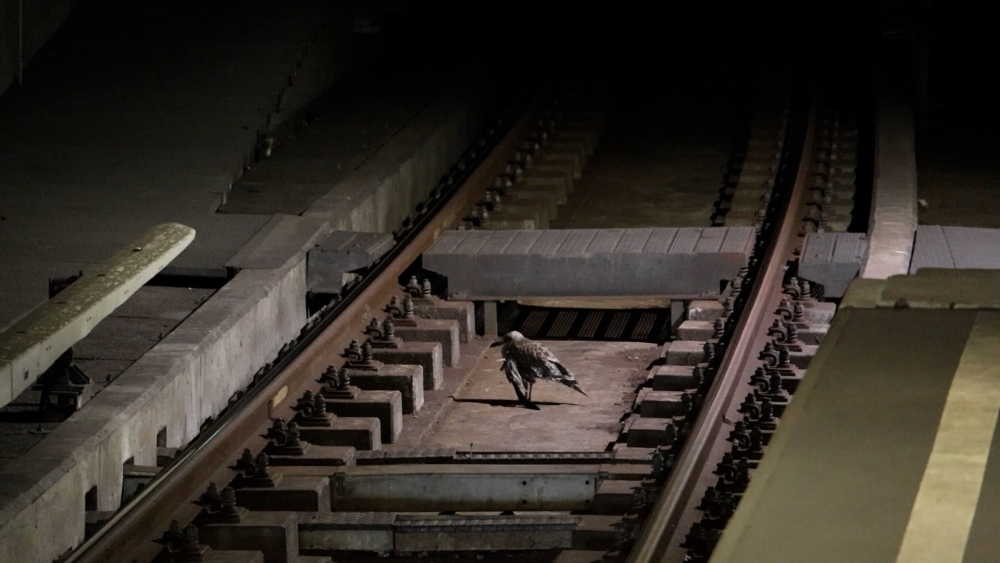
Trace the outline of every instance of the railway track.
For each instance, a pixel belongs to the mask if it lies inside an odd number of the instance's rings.
[[[714,383],[705,400],[705,407],[664,486],[658,502],[651,510],[627,561],[634,562],[668,561],[707,562],[781,419],[781,415],[801,380],[835,310],[834,303],[822,303],[822,288],[797,279],[795,275],[807,232],[848,230],[856,188],[857,126],[852,120],[844,121],[837,106],[815,104],[811,107],[790,108],[787,132],[768,148],[763,138],[749,146],[742,170],[759,170],[772,163],[753,214],[758,230],[757,253],[731,294],[736,322],[729,322],[717,345],[726,351],[704,367],[707,372],[714,373]],[[738,210],[737,219],[747,216],[747,207]],[[727,214],[718,213],[716,221],[724,224]],[[719,207],[728,211],[724,196]]]
[[[584,561],[706,561],[767,443],[835,308],[821,301],[823,291],[795,278],[795,261],[805,233],[845,223],[834,205],[850,200],[856,133],[833,112],[794,101],[766,109],[755,115],[747,143],[734,149],[714,224],[755,226],[757,239],[747,268],[728,284],[719,300],[691,302],[677,338],[666,344],[648,374],[629,363],[655,360],[657,344],[670,333],[669,308],[625,310],[600,310],[605,320],[510,308],[500,311],[499,327],[574,338],[587,330],[597,342],[584,352],[599,367],[627,373],[620,434],[606,447],[493,447],[477,437],[467,448],[427,446],[425,438],[441,429],[488,356],[486,341],[473,334],[490,329],[483,304],[448,302],[435,297],[444,282],[420,269],[419,258],[445,230],[541,228],[554,217],[600,136],[602,117],[546,92],[522,100],[493,123],[395,234],[396,247],[341,299],[334,299],[304,328],[302,337],[232,401],[231,406],[64,561],[211,561],[215,552],[260,548],[268,561],[355,560],[475,555],[492,560]],[[408,361],[391,360],[396,326],[414,337]],[[391,382],[371,372],[393,365],[421,365],[420,378],[403,369]],[[644,420],[658,426],[638,437]],[[636,334],[645,334],[646,346],[635,346]],[[433,331],[420,318],[441,322]],[[679,342],[699,352],[681,354]],[[613,332],[622,342],[602,344]],[[496,407],[503,401],[470,399]],[[669,403],[668,414],[653,413]],[[649,395],[668,390],[671,397]]]

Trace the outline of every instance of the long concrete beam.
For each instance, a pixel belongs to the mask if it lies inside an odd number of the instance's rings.
[[[502,511],[507,510],[586,510],[592,502],[600,475],[600,465],[488,465],[433,464],[429,465],[387,465],[347,467],[335,473],[331,481],[332,508],[337,511],[380,512],[388,511],[429,512],[456,510]]]
[[[195,238],[195,229],[176,223],[165,223],[152,228],[52,299],[39,306],[0,335],[0,407],[10,402],[28,387],[66,351],[89,333],[102,320],[122,304],[183,251]]]
[[[860,272],[862,278],[881,279],[908,273],[917,225],[917,168],[915,148],[915,135],[912,104],[886,87],[880,91],[876,112],[876,151],[875,174],[868,237],[868,254]]]
[[[448,277],[449,298],[492,301],[528,297],[707,296],[718,295],[721,280],[733,277],[746,264],[753,249],[753,227],[713,227],[709,228],[674,228],[448,231],[423,256],[423,267]]]

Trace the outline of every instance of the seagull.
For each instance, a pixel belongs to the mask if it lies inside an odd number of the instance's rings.
[[[589,397],[578,385],[574,375],[544,346],[525,337],[518,331],[511,331],[490,346],[492,347],[501,346],[501,354],[503,358],[502,370],[514,388],[522,403],[531,403],[532,388],[536,380],[541,379],[559,382],[584,395]],[[522,397],[521,389],[522,385],[526,390],[526,397]]]

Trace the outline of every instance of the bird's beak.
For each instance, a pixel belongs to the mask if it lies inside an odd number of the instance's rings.
[[[495,347],[499,346],[503,344],[503,340],[499,340],[494,342],[489,346],[491,347]]]

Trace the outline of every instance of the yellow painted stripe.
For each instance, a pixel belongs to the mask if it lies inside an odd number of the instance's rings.
[[[933,447],[916,498],[897,558],[896,563],[961,563],[976,509],[1000,405],[1000,313],[984,312],[978,314],[957,369],[946,401]]]

